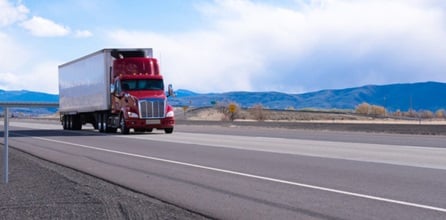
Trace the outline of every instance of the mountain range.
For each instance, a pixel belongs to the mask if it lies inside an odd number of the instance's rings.
[[[435,111],[441,109],[446,109],[446,83],[434,82],[422,82],[420,83],[390,84],[388,85],[368,85],[359,87],[343,89],[325,90],[300,94],[291,94],[276,92],[239,92],[213,93],[201,94],[186,90],[176,90],[176,96],[168,101],[175,106],[192,106],[197,107],[210,106],[216,103],[223,103],[234,102],[245,108],[251,107],[257,104],[261,104],[264,108],[275,109],[328,109],[353,110],[360,104],[365,102],[372,105],[384,106],[389,111],[426,110]]]
[[[324,90],[300,94],[292,94],[277,92],[244,92],[208,93],[202,94],[187,90],[181,89],[175,91],[176,97],[169,97],[169,103],[179,107],[184,106],[201,107],[212,106],[219,103],[226,104],[232,102],[236,103],[245,109],[260,104],[265,108],[272,109],[304,109],[353,110],[360,104],[365,102],[372,105],[377,105],[385,107],[388,111],[428,110],[433,112],[440,109],[446,109],[446,83],[436,82],[421,82],[419,83],[391,84],[387,85],[368,85],[360,87],[342,89]],[[59,98],[58,95],[23,90],[19,91],[8,91],[0,90],[0,102],[4,101],[9,102],[13,101],[26,102],[57,102]],[[54,113],[58,109],[50,108],[33,110],[21,108],[15,111],[37,114],[46,113]]]

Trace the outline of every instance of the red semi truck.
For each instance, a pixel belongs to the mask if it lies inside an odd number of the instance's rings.
[[[173,107],[168,104],[167,97],[173,93],[170,86],[166,96],[163,78],[160,71],[157,59],[153,58],[152,48],[131,49],[127,48],[119,49],[104,49],[59,66],[59,109],[63,130],[81,130],[83,124],[90,123],[101,132],[115,132],[119,131],[124,134],[128,134],[132,128],[135,132],[150,132],[154,129],[162,129],[167,133],[173,133],[175,121]]]

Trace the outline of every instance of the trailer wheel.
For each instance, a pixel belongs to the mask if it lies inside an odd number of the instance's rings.
[[[62,117],[62,122],[63,130],[67,130],[68,128],[67,116],[66,115]]]
[[[116,133],[117,132],[117,128],[112,127],[108,127],[108,125],[105,130],[106,133]]]
[[[104,113],[97,113],[95,116],[95,123],[94,128],[99,130],[99,132],[106,132],[106,125],[104,121],[105,116]]]
[[[170,134],[173,133],[173,127],[171,128],[165,128],[164,130],[166,134]]]
[[[126,126],[125,121],[123,116],[121,116],[120,119],[120,126],[121,134],[129,134],[130,129]]]
[[[72,130],[72,116],[71,115],[67,115],[67,127],[66,125],[67,129],[68,130]]]
[[[111,127],[107,127],[105,130],[105,133],[117,133],[115,132],[119,129]]]
[[[72,119],[72,130],[80,130],[82,129],[82,125],[81,116],[78,114],[77,114],[73,116]]]

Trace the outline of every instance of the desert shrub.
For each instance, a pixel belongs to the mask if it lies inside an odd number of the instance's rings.
[[[434,116],[433,112],[428,110],[424,110],[419,112],[419,116],[420,118],[429,119],[433,118]]]
[[[376,116],[384,116],[386,115],[386,111],[384,107],[375,105],[372,105],[370,114]]]
[[[364,103],[361,104],[356,107],[355,112],[359,114],[363,114],[368,115],[370,110],[371,106],[370,104],[364,102]]]
[[[266,113],[262,105],[260,104],[256,104],[258,105],[255,105],[251,108],[249,110],[250,114],[254,117],[255,120],[262,121],[266,119]]]
[[[403,113],[403,116],[408,117],[418,118],[419,116],[419,115],[415,110],[411,109],[409,110],[408,111]]]
[[[386,111],[384,107],[376,105],[371,105],[367,103],[364,102],[356,107],[355,112],[359,114],[369,115],[376,116],[384,116],[386,115]]]
[[[446,111],[444,109],[440,109],[435,112],[435,117],[438,118],[445,118],[446,116]]]
[[[401,110],[398,109],[398,110],[393,113],[393,116],[397,117],[401,117],[403,115],[401,111]]]

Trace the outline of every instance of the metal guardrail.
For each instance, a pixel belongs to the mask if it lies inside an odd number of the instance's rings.
[[[3,154],[4,168],[4,172],[3,179],[5,184],[7,184],[9,180],[9,139],[8,141],[9,135],[9,108],[14,107],[38,108],[51,107],[59,107],[59,103],[51,102],[0,102],[0,107],[4,107],[4,143]]]

